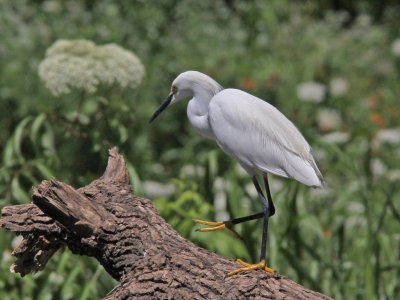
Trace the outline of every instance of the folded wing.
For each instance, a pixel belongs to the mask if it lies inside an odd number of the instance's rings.
[[[254,174],[256,170],[294,179],[304,184],[317,187],[323,185],[323,179],[312,155],[310,146],[293,123],[273,106],[266,102],[256,97],[242,91],[234,89],[226,89],[214,96],[210,102],[208,115],[209,122],[218,144],[225,152],[237,159],[240,163],[250,174]]]

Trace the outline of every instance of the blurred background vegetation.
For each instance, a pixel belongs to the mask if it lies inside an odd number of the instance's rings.
[[[116,145],[128,161],[134,192],[151,198],[167,221],[184,236],[198,244],[227,257],[257,261],[261,236],[261,222],[255,221],[237,226],[244,243],[226,232],[210,233],[195,233],[192,218],[225,220],[259,211],[260,205],[250,180],[235,162],[220,151],[214,143],[204,140],[191,130],[183,102],[168,110],[150,127],[147,121],[154,110],[167,95],[172,81],[181,72],[190,69],[206,72],[224,86],[240,88],[269,101],[297,125],[313,147],[321,170],[329,184],[327,190],[314,190],[276,177],[270,178],[277,212],[270,222],[269,264],[281,273],[306,286],[339,299],[395,299],[400,294],[400,147],[400,7],[397,1],[340,1],[264,1],[214,0],[196,1],[60,1],[0,0],[0,206],[30,202],[30,187],[44,179],[57,178],[78,187],[100,176],[105,168],[108,148]],[[22,278],[9,272],[12,247],[20,240],[2,229],[0,233],[1,270],[0,275],[0,299],[99,299],[116,284],[94,260],[76,256],[67,250],[53,257],[45,271]]]

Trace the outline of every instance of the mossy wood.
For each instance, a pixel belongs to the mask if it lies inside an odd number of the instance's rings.
[[[23,236],[23,242],[13,251],[16,261],[10,269],[23,275],[41,270],[56,251],[66,246],[74,253],[94,257],[119,284],[103,299],[290,299],[331,299],[325,295],[309,290],[285,277],[278,275],[272,275],[264,271],[250,271],[228,278],[227,273],[239,267],[235,261],[225,258],[201,248],[180,236],[174,229],[161,218],[151,201],[134,195],[131,188],[127,169],[123,158],[115,149],[111,149],[107,168],[103,176],[84,187],[76,189],[65,183],[54,180],[44,181],[33,189],[32,203],[6,207],[2,209],[1,227]]]

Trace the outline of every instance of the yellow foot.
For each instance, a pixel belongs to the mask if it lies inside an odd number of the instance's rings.
[[[266,264],[265,260],[263,260],[257,264],[250,264],[243,261],[239,259],[236,261],[244,267],[235,270],[227,274],[230,276],[235,275],[241,272],[260,269],[263,270],[273,274],[276,272],[274,270],[266,266]]]
[[[242,240],[242,238],[236,231],[233,227],[232,223],[228,221],[224,222],[219,222],[207,221],[196,219],[193,221],[198,224],[209,226],[211,227],[196,229],[196,231],[201,232],[208,232],[222,230],[227,229],[231,231],[236,237]]]
[[[196,231],[202,232],[206,232],[222,230],[226,228],[226,226],[224,222],[217,222],[207,221],[196,219],[193,221],[198,224],[209,226],[211,226],[211,227],[196,229]]]

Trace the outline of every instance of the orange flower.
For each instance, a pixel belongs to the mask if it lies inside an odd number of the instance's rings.
[[[250,90],[254,90],[256,87],[256,82],[252,79],[250,78],[248,78],[243,80],[242,85],[243,85],[245,89]]]
[[[323,231],[323,236],[326,238],[330,238],[332,234],[331,230],[327,228],[326,227]]]
[[[386,123],[385,120],[382,115],[376,112],[375,112],[370,115],[370,120],[379,127],[381,128],[385,128],[386,127]]]

